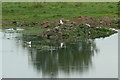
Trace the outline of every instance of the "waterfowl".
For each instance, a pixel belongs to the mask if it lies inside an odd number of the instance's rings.
[[[25,43],[29,44],[27,45],[31,45],[32,42],[30,41]]]
[[[33,46],[31,44],[33,43],[30,41],[25,43],[27,44],[26,45],[30,47]]]
[[[90,27],[90,24],[85,24],[89,27]]]
[[[60,24],[63,24],[63,22],[64,21],[60,20]]]
[[[61,49],[62,48],[64,44],[62,42],[60,45]]]
[[[12,28],[10,29],[5,29],[8,31],[16,31]]]
[[[63,42],[61,43],[60,44],[60,48],[64,48],[62,47],[66,48],[66,46]]]
[[[118,30],[114,28],[109,28],[111,30],[119,32],[118,31]]]
[[[18,28],[15,30],[19,31],[23,31],[25,29]]]

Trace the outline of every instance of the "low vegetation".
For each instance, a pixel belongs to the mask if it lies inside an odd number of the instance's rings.
[[[48,21],[53,21],[57,20],[61,18],[69,19],[74,18],[80,16],[89,16],[98,18],[106,16],[114,18],[117,18],[118,16],[118,3],[116,2],[57,2],[55,3],[51,2],[47,3],[43,2],[45,3],[35,2],[37,3],[33,2],[34,3],[30,2],[20,2],[22,3],[18,2],[19,3],[15,2],[3,2],[2,5],[2,13],[3,13],[2,15],[3,21],[20,21],[31,22]]]
[[[6,3],[2,3],[3,8],[2,9],[2,13],[3,13],[2,17],[3,23],[3,28],[7,28],[14,27],[12,28],[20,27],[25,29],[25,30],[21,32],[26,35],[32,35],[41,36],[46,39],[49,39],[54,41],[56,40],[57,41],[62,40],[69,41],[85,39],[94,39],[96,38],[108,36],[116,32],[117,31],[110,30],[109,27],[119,28],[118,23],[119,18],[118,17],[118,3],[116,2],[102,2],[104,3],[98,2],[58,2],[54,3],[38,2],[21,2],[23,3],[17,2],[4,2]],[[67,21],[67,23],[63,24],[64,25],[59,24],[59,20],[62,19],[64,20],[62,21]],[[85,25],[87,24],[90,24],[90,26]]]

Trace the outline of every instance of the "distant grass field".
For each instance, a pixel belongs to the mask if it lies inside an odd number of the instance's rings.
[[[101,17],[105,16],[114,17],[118,17],[118,3],[116,2],[75,2],[77,3],[73,2],[53,2],[55,3],[51,2],[44,3],[36,2],[16,2],[18,3],[14,2],[3,2],[2,5],[2,20],[5,21],[22,21],[31,22],[50,21],[54,21],[61,18],[69,19],[80,16],[90,16],[98,18]]]

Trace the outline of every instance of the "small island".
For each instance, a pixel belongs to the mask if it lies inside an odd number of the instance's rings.
[[[4,78],[10,78],[14,77],[25,78],[46,78],[48,79],[66,78],[70,79],[75,78],[113,78],[118,78],[118,32],[120,28],[119,24],[120,22],[120,18],[117,16],[120,12],[118,9],[120,6],[120,2],[2,2],[2,20],[0,24],[2,23],[2,27],[0,30],[0,35],[3,35],[0,39],[2,42],[2,49],[4,61],[3,66],[3,72]]]
[[[105,4],[98,3],[95,5],[93,5],[97,3],[58,3],[50,3],[38,2],[36,3],[3,3],[3,6],[8,5],[5,7],[3,7],[3,22],[2,20],[3,25],[3,29],[10,28],[11,28],[18,31],[16,32],[21,32],[25,35],[32,35],[41,37],[45,39],[45,40],[49,40],[54,42],[58,42],[65,41],[63,42],[76,41],[90,39],[100,38],[102,37],[103,38],[112,34],[116,33],[119,28],[118,23],[120,20],[120,18],[117,17],[118,12],[116,11],[118,3],[103,3]],[[19,28],[24,29],[23,31],[16,29]],[[104,9],[101,9],[101,7],[99,5],[103,6]],[[115,12],[113,13],[109,13],[111,11],[110,10]],[[97,12],[101,12],[104,14],[100,14]],[[11,17],[12,14],[16,15],[13,17],[14,16]],[[92,9],[92,10],[87,9],[89,8]],[[84,10],[81,8],[85,8]],[[70,12],[71,14],[67,13]],[[71,8],[71,9],[69,8],[70,6]],[[108,14],[106,15],[107,12],[109,15]],[[27,12],[26,10],[27,8]]]

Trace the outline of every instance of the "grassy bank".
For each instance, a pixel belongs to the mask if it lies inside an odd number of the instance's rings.
[[[60,41],[65,40],[70,41],[75,39],[79,40],[84,39],[92,39],[109,36],[110,35],[116,32],[105,28],[95,28],[98,27],[111,27],[110,24],[113,27],[116,27],[117,22],[114,22],[115,25],[113,26],[112,23],[113,25],[112,19],[117,18],[118,18],[118,3],[116,3],[110,2],[112,3],[106,2],[102,3],[98,2],[90,2],[92,3],[85,2],[79,3],[67,2],[61,3],[63,2],[55,3],[47,3],[33,2],[15,3],[17,2],[12,3],[6,2],[7,3],[2,3],[3,8],[2,9],[2,13],[3,13],[2,17],[3,21],[8,21],[3,23],[9,23],[9,21],[11,21],[13,22],[9,24],[4,24],[5,28],[8,28],[13,27],[11,28],[21,27],[25,29],[22,33],[26,35],[35,35],[40,37],[41,36],[46,39],[49,39],[55,41]],[[66,23],[62,24],[59,23],[59,19],[62,19],[63,17],[66,21]],[[91,25],[91,27],[85,25],[86,24],[86,23]],[[85,24],[84,25],[80,25],[83,24]],[[101,18],[104,17],[103,19]],[[68,21],[66,20],[69,19]]]
[[[91,3],[86,2],[82,3],[84,2],[78,3],[80,2],[74,3],[73,2],[67,3],[61,3],[63,2],[55,3],[44,3],[36,2],[38,3],[32,2],[34,3],[30,2],[17,3],[15,2],[5,2],[7,3],[2,3],[2,8],[3,16],[2,14],[3,21],[23,21],[28,22],[49,21],[53,21],[57,20],[61,18],[69,19],[80,16],[90,16],[98,18],[105,16],[112,17],[118,17],[118,10],[117,3],[111,2],[102,2],[104,3],[98,2],[89,2]]]

